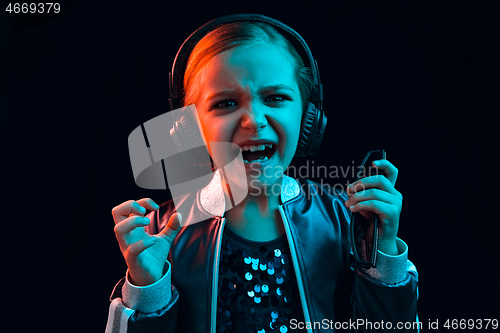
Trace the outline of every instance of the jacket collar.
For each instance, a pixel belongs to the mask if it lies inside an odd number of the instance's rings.
[[[231,200],[226,197],[222,186],[222,176],[220,170],[217,169],[211,181],[207,186],[200,190],[199,201],[202,208],[212,216],[223,216],[226,209],[226,200]],[[283,204],[297,197],[301,192],[299,184],[297,180],[288,176],[283,174],[280,198],[282,204]]]

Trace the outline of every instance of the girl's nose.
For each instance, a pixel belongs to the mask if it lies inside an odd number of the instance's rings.
[[[257,132],[261,130],[266,127],[268,123],[267,118],[264,111],[262,107],[252,105],[243,113],[241,121],[241,126],[245,129],[249,129]]]

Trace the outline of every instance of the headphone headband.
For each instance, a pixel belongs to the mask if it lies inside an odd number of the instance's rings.
[[[239,21],[254,21],[267,23],[276,28],[290,41],[301,57],[305,61],[305,65],[311,67],[316,90],[311,97],[311,101],[315,103],[318,108],[322,110],[322,103],[323,97],[322,90],[317,63],[304,39],[294,30],[285,24],[275,19],[259,14],[233,14],[214,19],[208,22],[196,30],[186,39],[177,53],[172,67],[172,71],[169,75],[169,93],[170,97],[169,102],[171,111],[180,107],[182,96],[184,73],[188,59],[190,54],[196,45],[206,34],[220,26],[229,23]]]

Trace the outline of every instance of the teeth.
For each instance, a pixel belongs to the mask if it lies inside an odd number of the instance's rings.
[[[244,159],[244,162],[247,163],[259,163],[267,161],[269,159],[266,155],[265,157],[260,159],[249,161]]]
[[[262,145],[256,146],[254,145],[250,146],[246,146],[240,147],[240,151],[249,151],[253,152],[257,151],[261,151],[265,150],[266,147],[272,148],[273,146],[273,144],[264,144],[266,145]]]

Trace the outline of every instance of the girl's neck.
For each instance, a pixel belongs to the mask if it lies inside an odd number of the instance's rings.
[[[248,193],[247,197],[240,203],[226,212],[224,216],[227,220],[226,224],[233,232],[242,237],[250,240],[263,242],[276,239],[284,233],[284,229],[281,217],[278,209],[280,198],[280,193],[273,193],[273,191],[262,191],[257,195],[254,193]]]

